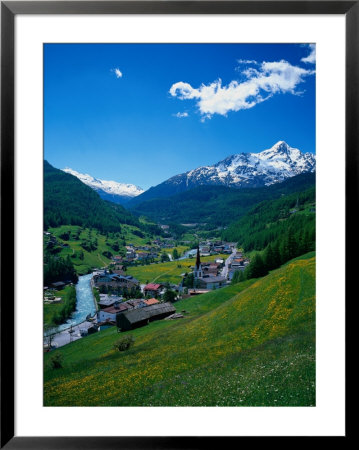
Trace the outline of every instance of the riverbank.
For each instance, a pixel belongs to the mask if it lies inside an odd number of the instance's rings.
[[[80,333],[80,328],[88,329],[96,320],[97,304],[93,293],[92,274],[88,274],[83,276],[80,276],[78,282],[75,287],[76,289],[76,309],[68,320],[59,326],[47,329],[44,335],[44,344],[50,334],[53,336],[53,342],[58,342],[64,345],[70,342],[68,330],[78,328],[77,332]],[[95,319],[91,322],[87,322],[86,320],[88,316]],[[74,337],[80,338],[81,336],[76,336],[76,333],[70,333]],[[63,343],[66,339],[63,337],[67,335],[67,342]],[[62,335],[65,331],[65,335],[54,338],[58,335]]]
[[[85,321],[77,325],[61,331],[55,333],[51,335],[51,348],[58,348],[80,339],[86,336],[82,336],[80,332],[87,332],[93,325],[97,323],[97,319],[96,316],[92,322]],[[47,348],[50,340],[48,336],[44,338],[44,348]],[[70,330],[72,331],[70,334]]]
[[[76,295],[76,291],[75,286],[71,285],[67,285],[62,291],[57,291],[55,299],[47,300],[52,298],[53,293],[49,294],[50,290],[45,293],[44,304],[44,323],[45,327],[51,326],[56,327],[67,321],[71,316],[76,309],[77,300]]]

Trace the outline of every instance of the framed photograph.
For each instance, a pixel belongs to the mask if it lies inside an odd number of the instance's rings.
[[[358,1],[301,2],[279,1],[171,2],[1,2],[1,444],[4,448],[155,448],[203,447],[213,440],[249,436],[346,436],[345,393],[345,297],[354,271],[344,247],[358,243],[346,205],[358,202]]]

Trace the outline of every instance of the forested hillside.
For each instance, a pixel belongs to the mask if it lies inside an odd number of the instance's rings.
[[[261,188],[255,188],[239,189],[222,186],[211,186],[205,185],[170,197],[150,200],[141,203],[133,207],[133,211],[139,214],[143,214],[158,222],[167,223],[204,223],[215,226],[225,226],[238,219],[248,211],[256,204],[264,200],[269,200],[291,193],[304,190],[314,185],[315,181],[315,174],[311,173],[305,173],[289,179],[284,182]]]
[[[120,205],[104,201],[100,197],[97,193],[87,186],[74,176],[66,173],[53,167],[46,161],[44,161],[44,228],[55,227],[62,225],[79,225],[84,227],[95,228],[102,232],[121,232],[121,224],[133,225],[142,228],[151,228],[151,225],[145,225],[139,222],[138,218],[133,215]]]
[[[260,250],[266,247],[269,243],[281,238],[288,230],[292,229],[294,234],[299,238],[298,234],[310,234],[314,239],[315,227],[315,189],[314,187],[302,192],[289,195],[270,201],[264,201],[257,205],[243,217],[238,221],[229,226],[223,233],[224,239],[231,241],[236,241],[245,251]]]
[[[251,263],[242,274],[238,272],[234,278],[233,282],[264,276],[271,270],[277,268],[282,264],[293,258],[315,250],[315,187],[302,192],[288,195],[275,200],[260,203],[238,221],[234,223],[223,232],[223,239],[238,242],[238,246],[246,252],[252,252]]]

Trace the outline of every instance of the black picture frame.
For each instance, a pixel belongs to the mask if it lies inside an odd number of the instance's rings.
[[[345,15],[346,23],[346,272],[346,295],[353,290],[355,278],[355,266],[349,263],[351,252],[359,247],[355,221],[349,219],[352,206],[358,205],[359,125],[359,1],[187,1],[134,1],[1,1],[1,217],[1,351],[1,438],[0,447],[8,449],[107,449],[122,448],[127,449],[138,448],[142,449],[175,448],[202,448],[212,445],[232,446],[237,438],[217,437],[59,437],[34,437],[14,436],[15,411],[14,406],[14,342],[13,327],[7,318],[14,317],[14,153],[14,27],[15,16],[19,14],[301,14],[336,14]]]

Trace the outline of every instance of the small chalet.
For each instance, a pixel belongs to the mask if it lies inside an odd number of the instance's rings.
[[[120,314],[133,308],[131,306],[126,304],[127,303],[120,303],[116,302],[114,305],[103,309],[99,310],[97,314],[98,322],[105,322],[110,320],[111,321],[116,322],[116,317]]]
[[[232,260],[231,267],[233,269],[242,270],[240,269],[244,268],[244,258],[235,258]]]
[[[163,286],[162,284],[156,284],[150,283],[145,286],[143,290],[145,295],[149,295],[155,297],[159,295],[160,293],[160,291]]]

